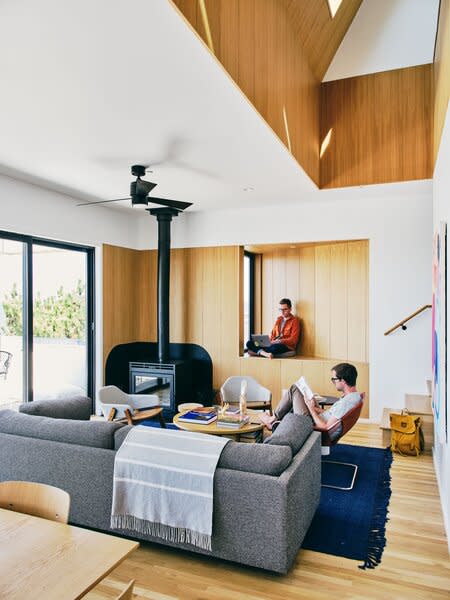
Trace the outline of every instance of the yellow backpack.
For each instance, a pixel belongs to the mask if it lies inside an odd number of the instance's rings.
[[[423,433],[420,426],[420,417],[416,415],[409,415],[405,409],[401,414],[390,413],[391,439],[391,450],[397,452],[402,455],[417,456],[424,450],[424,440]]]

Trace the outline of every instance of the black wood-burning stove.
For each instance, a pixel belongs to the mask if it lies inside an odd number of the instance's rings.
[[[158,362],[140,363],[130,362],[130,393],[150,393],[157,394],[164,409],[165,418],[171,419],[177,411],[177,406],[184,401],[190,401],[192,392],[191,371],[189,363],[183,360],[170,360],[169,355],[169,338],[170,274],[170,246],[171,240],[170,229],[172,218],[180,212],[176,209],[167,207],[147,209],[149,213],[157,218],[158,226],[158,266],[157,299],[158,349]]]
[[[159,397],[160,404],[163,408],[164,418],[171,419],[177,411],[177,406],[183,402],[192,401],[192,389],[191,368],[190,361],[186,360],[170,360],[165,363],[153,362],[130,362],[129,367],[130,377],[129,388],[131,393],[154,394]]]

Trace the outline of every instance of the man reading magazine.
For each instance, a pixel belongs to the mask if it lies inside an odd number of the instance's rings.
[[[326,430],[336,423],[360,401],[360,395],[356,389],[357,369],[349,363],[340,363],[331,369],[331,380],[335,386],[336,390],[342,394],[340,398],[327,410],[322,409],[317,403],[319,396],[313,394],[304,377],[300,377],[283,396],[272,417],[265,413],[260,417],[263,424],[272,431],[285,415],[290,412],[297,414],[309,415],[313,421],[315,427],[319,430]],[[337,437],[342,433],[338,429],[332,436]]]

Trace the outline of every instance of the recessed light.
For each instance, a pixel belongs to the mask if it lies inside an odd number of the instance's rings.
[[[249,186],[250,187],[247,187],[243,188],[243,191],[246,192],[250,192],[254,191],[254,188]]]

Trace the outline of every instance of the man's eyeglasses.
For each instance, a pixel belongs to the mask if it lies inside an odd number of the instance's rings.
[[[332,377],[330,378],[332,382],[338,381],[342,378],[336,377]]]
[[[279,308],[278,310],[281,312],[287,311],[291,310],[288,308]]]

